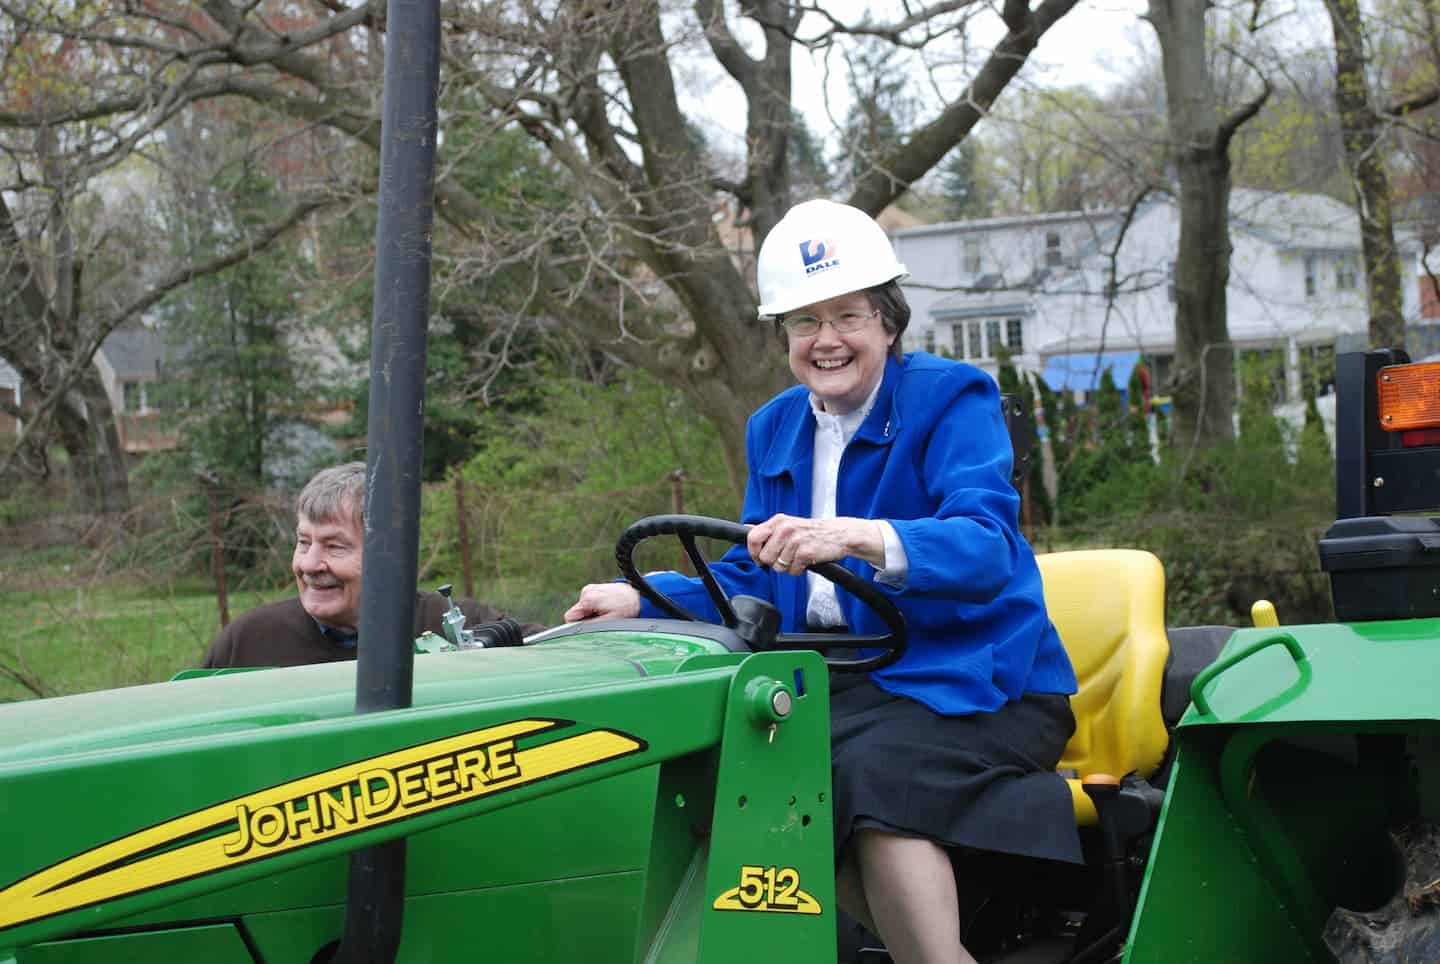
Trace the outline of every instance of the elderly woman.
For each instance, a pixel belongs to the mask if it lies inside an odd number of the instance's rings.
[[[842,907],[881,936],[897,964],[951,964],[973,960],[962,944],[955,858],[969,851],[992,851],[1071,861],[1080,859],[1069,793],[1054,769],[1075,726],[1068,699],[1076,678],[1045,609],[1037,564],[1018,527],[1018,499],[1008,480],[1012,457],[994,380],[975,367],[921,353],[901,354],[899,341],[911,313],[897,282],[907,274],[878,223],[854,207],[817,199],[794,206],[765,239],[759,255],[760,315],[774,319],[798,385],[774,397],[750,418],[747,433],[749,476],[743,518],[753,525],[747,540],[712,568],[725,590],[768,598],[782,610],[783,630],[884,632],[875,614],[807,568],[837,560],[891,597],[906,617],[910,643],[902,659],[873,673],[832,679],[832,756],[839,897]],[[655,615],[625,583],[587,585],[565,620]],[[656,587],[693,611],[715,613],[698,581],[664,573],[653,578]]]

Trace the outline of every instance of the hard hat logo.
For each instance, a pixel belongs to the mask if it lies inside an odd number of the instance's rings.
[[[838,265],[837,255],[838,247],[834,241],[827,239],[813,239],[800,242],[799,246],[805,273],[809,275]]]

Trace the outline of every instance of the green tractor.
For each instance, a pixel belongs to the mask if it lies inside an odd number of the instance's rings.
[[[829,757],[829,675],[869,670],[904,651],[905,622],[883,597],[836,565],[816,568],[875,609],[888,631],[879,637],[782,635],[764,604],[711,589],[725,625],[675,618],[564,626],[518,641],[501,627],[447,624],[447,639],[409,640],[415,578],[438,40],[437,4],[392,4],[387,29],[386,94],[371,396],[362,637],[357,662],[254,671],[185,673],[166,683],[0,706],[0,964],[77,964],[116,959],[256,964],[438,961],[732,964],[765,955],[800,964],[887,960],[883,947],[843,924],[835,904]],[[1040,558],[1048,606],[1080,676],[1076,733],[1062,762],[1089,860],[1075,868],[1000,861],[983,876],[998,885],[965,924],[967,943],[990,961],[1268,962],[1354,960],[1440,960],[1426,914],[1440,853],[1428,831],[1440,808],[1439,701],[1429,694],[1440,628],[1440,526],[1403,515],[1437,500],[1440,372],[1386,352],[1341,358],[1337,459],[1341,518],[1320,546],[1341,623],[1281,628],[1262,610],[1255,628],[1165,627],[1162,563],[1134,549],[1057,553]],[[632,557],[644,538],[675,535],[703,574],[698,538],[743,542],[741,525],[673,515],[643,520],[620,537],[620,574],[656,600]]]
[[[126,957],[247,964],[305,964],[332,960],[552,962],[740,962],[763,947],[792,961],[886,960],[871,940],[838,949],[829,786],[828,676],[868,669],[904,650],[905,623],[883,597],[836,565],[827,574],[878,610],[890,632],[881,637],[783,636],[757,601],[716,595],[726,626],[675,618],[561,626],[519,642],[485,626],[400,646],[413,675],[410,705],[356,714],[360,662],[257,671],[191,671],[167,683],[0,706],[0,963],[54,964]],[[1427,428],[1408,428],[1440,399],[1440,366],[1408,366],[1400,353],[1372,352],[1340,358],[1338,456],[1342,515],[1320,546],[1342,623],[1279,628],[1263,610],[1254,629],[1164,626],[1164,571],[1155,556],[1129,549],[1041,555],[1047,601],[1081,679],[1075,736],[1064,760],[1090,861],[1076,868],[1009,862],[992,870],[1002,886],[968,925],[967,938],[992,961],[1242,962],[1439,959],[1432,952],[1390,959],[1374,949],[1385,940],[1434,949],[1425,884],[1440,876],[1440,853],[1427,829],[1440,806],[1439,709],[1428,673],[1440,624],[1440,568],[1426,564],[1440,544],[1435,521],[1406,515],[1440,464]],[[743,542],[745,527],[717,520],[665,515],[632,525],[616,549],[622,576],[657,599],[632,558],[641,540],[674,534],[704,574],[697,538]],[[1421,402],[1389,401],[1379,387],[1397,384]]]

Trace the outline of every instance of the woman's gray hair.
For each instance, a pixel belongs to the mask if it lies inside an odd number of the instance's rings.
[[[359,530],[363,531],[366,478],[366,462],[354,461],[322,470],[309,481],[296,498],[296,513],[314,522],[339,522],[349,518]]]
[[[884,284],[865,290],[872,307],[879,311],[886,331],[895,335],[890,351],[891,355],[899,361],[903,356],[902,339],[911,318],[911,308],[898,282],[891,281]]]

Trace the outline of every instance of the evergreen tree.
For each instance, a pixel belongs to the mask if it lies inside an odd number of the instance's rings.
[[[304,474],[286,461],[301,454],[293,424],[310,406],[306,384],[315,367],[293,341],[300,325],[296,313],[300,289],[311,276],[293,241],[282,241],[220,273],[196,280],[163,303],[160,312],[167,352],[164,406],[170,411],[194,470],[237,492],[260,492],[287,475]],[[261,167],[255,154],[247,154],[210,183],[180,195],[172,214],[177,220],[176,243],[185,246],[192,256],[204,257],[234,245],[256,225],[272,220],[284,202],[275,181]]]
[[[1033,383],[1039,411],[1039,418],[1044,420],[1038,431],[1042,445],[1048,443],[1051,453],[1052,464],[1057,467],[1062,464],[1068,449],[1063,429],[1063,415],[1061,411],[1061,401],[1057,393],[1051,390],[1043,377],[1037,377]],[[1040,488],[1045,494],[1045,519],[1051,525],[1059,523],[1057,507],[1059,496],[1058,489],[1053,495],[1044,483],[1044,466],[1042,462],[1036,466],[1041,482]]]
[[[1315,380],[1311,372],[1302,380],[1305,405],[1305,416],[1297,448],[1296,470],[1301,479],[1330,477],[1333,473],[1333,455],[1322,417],[1318,409]]]
[[[1099,520],[1123,513],[1131,513],[1144,507],[1150,484],[1159,476],[1150,451],[1147,428],[1139,405],[1130,405],[1118,388],[1111,368],[1103,371],[1091,405],[1070,422],[1074,430],[1063,461],[1058,459],[1062,502],[1067,522],[1090,519]],[[1128,387],[1131,398],[1138,398],[1139,380],[1133,373]],[[1125,501],[1116,503],[1115,492],[1126,492]]]
[[[1098,445],[1113,437],[1122,436],[1126,419],[1126,403],[1115,381],[1112,368],[1106,367],[1102,372],[1095,399],[1094,442]]]
[[[796,199],[806,199],[827,196],[831,191],[833,175],[824,156],[823,145],[810,128],[801,114],[792,107],[788,146],[788,156],[792,194]]]
[[[987,217],[990,213],[989,200],[980,182],[977,160],[977,141],[972,137],[968,137],[953,150],[941,167],[940,182],[944,206],[944,216],[951,221]]]
[[[588,370],[591,356],[557,337],[545,319],[534,316],[534,255],[526,250],[541,225],[564,219],[570,200],[564,179],[525,135],[513,128],[492,129],[468,113],[459,115],[449,129],[437,162],[473,196],[481,200],[499,231],[491,238],[487,263],[447,256],[461,245],[447,242],[451,226],[437,219],[427,359],[424,477],[428,482],[444,478],[448,468],[471,458],[489,443],[483,413],[488,409],[511,413],[532,410],[539,402],[538,373],[548,362]],[[328,308],[333,325],[349,329],[350,357],[359,366],[369,357],[373,269],[352,273],[343,295]],[[368,252],[374,236],[373,212],[367,211],[346,225],[345,247]],[[363,438],[368,414],[368,387],[362,380],[349,386],[354,406],[349,435]],[[568,252],[558,240],[547,248],[549,256],[562,262]],[[687,136],[703,138],[699,128],[692,125]]]
[[[849,85],[852,103],[843,126],[842,154],[851,181],[857,180],[876,167],[885,153],[894,149],[901,140],[901,132],[912,129],[911,119],[916,109],[906,93],[905,73],[896,62],[897,52],[894,46],[872,41],[861,44],[850,57]]]
[[[1127,384],[1124,447],[1129,460],[1138,463],[1152,463],[1152,457],[1146,409],[1145,387],[1147,371],[1143,363],[1136,363]]]
[[[1284,433],[1279,419],[1274,412],[1275,372],[1279,356],[1274,352],[1260,352],[1242,357],[1238,379],[1242,395],[1239,407],[1239,424],[1240,438],[1246,447],[1278,457],[1282,455]]]
[[[1049,521],[1051,517],[1051,507],[1043,481],[1042,455],[1038,427],[1035,423],[1035,390],[1028,375],[1015,367],[1011,353],[1002,347],[999,351],[997,379],[1001,393],[1016,398],[1022,417],[1030,422],[1027,434],[1031,440],[1028,467],[1023,477],[1016,480],[1016,487],[1023,495],[1028,496],[1031,521],[1036,524]]]

